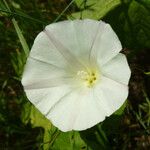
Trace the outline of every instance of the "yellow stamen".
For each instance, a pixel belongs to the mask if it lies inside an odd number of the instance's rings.
[[[79,78],[80,79],[81,79],[86,86],[90,88],[93,87],[97,79],[97,76],[96,71],[91,71],[90,73],[82,70],[83,71],[78,71],[77,74]]]

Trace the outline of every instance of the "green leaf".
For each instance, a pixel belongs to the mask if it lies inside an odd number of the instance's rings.
[[[31,108],[30,117],[32,126],[35,127],[43,127],[45,129],[50,129],[51,128],[51,124],[49,120],[44,116],[41,114],[42,113],[37,110],[39,109],[36,109],[32,104]]]
[[[130,4],[128,12],[129,14],[129,19],[131,23],[132,27],[134,25],[135,27],[133,29],[134,34],[136,35],[136,40],[137,38],[138,43],[145,43],[145,46],[146,44],[148,48],[150,45],[150,25],[149,27],[150,21],[150,11],[147,11],[147,9],[139,3],[138,3],[135,1],[134,1]]]
[[[123,1],[118,7],[111,11],[103,18],[106,22],[110,23],[112,27],[115,31],[119,37],[124,48],[125,47],[131,49],[139,50],[149,48],[150,46],[150,25],[149,27],[150,21],[150,1],[142,1],[142,2],[139,0],[131,0],[126,2]],[[132,51],[133,53],[132,55],[134,56],[134,52],[135,53],[138,51]]]
[[[90,150],[85,143],[81,138],[79,133],[74,131],[70,131],[72,132],[61,132],[57,138],[56,139],[52,147],[51,146],[51,150],[82,150],[80,149],[85,150]]]
[[[1,11],[2,10],[6,11],[7,9],[5,5],[2,1],[0,1],[0,16],[7,16],[7,13]]]
[[[45,129],[50,129],[52,125],[48,119],[46,119],[46,117],[41,114],[37,108],[34,108],[36,107],[32,105],[32,104],[28,102],[24,104],[22,113],[21,117],[23,122],[26,124],[30,121],[32,125],[33,128],[38,127],[43,127]]]
[[[24,63],[25,65],[26,58],[25,54],[20,52],[19,49],[16,49],[16,53],[11,53],[11,59],[12,57],[11,61],[13,68],[16,74],[17,75],[12,78],[19,80],[20,82],[22,74],[24,67]]]
[[[121,2],[121,0],[85,0],[87,1],[83,0],[77,0],[75,1],[77,5],[81,10],[82,8],[81,12],[74,13],[73,12],[72,17],[80,19],[82,15],[82,18],[100,19],[103,17],[111,10],[115,7],[119,5]]]
[[[148,9],[150,9],[150,0],[136,0],[136,1]]]
[[[55,129],[56,128],[52,126],[51,122],[44,116],[42,115],[44,114],[40,114],[42,113],[37,110],[39,109],[36,109],[33,105],[31,106],[30,119],[32,126],[32,127],[36,128],[34,127],[41,127],[45,130],[44,131],[43,143],[46,143],[44,144],[43,145],[43,149],[46,150],[49,148],[49,143],[52,139],[52,135],[50,134],[50,130],[53,128],[54,131]]]
[[[21,119],[24,124],[28,124],[30,120],[31,107],[32,105],[28,102],[24,104],[23,107],[23,108],[21,112]]]
[[[56,128],[52,126],[52,125],[49,120],[42,115],[41,112],[40,112],[30,103],[28,102],[24,104],[23,110],[21,116],[22,121],[26,124],[30,122],[33,128],[38,127],[40,127],[44,129],[43,145],[42,143],[41,147],[45,150],[47,150],[49,147],[49,143],[52,139],[53,132],[54,132]]]
[[[6,9],[5,5],[1,0],[0,3],[0,9]]]

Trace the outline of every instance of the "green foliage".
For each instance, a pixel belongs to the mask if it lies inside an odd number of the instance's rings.
[[[136,1],[148,9],[150,8],[150,0],[141,0],[143,1],[139,0],[136,0]]]
[[[29,52],[29,48],[23,35],[18,25],[18,24],[14,18],[13,17],[12,21],[14,25],[15,29],[20,41],[24,51],[26,58],[28,56]]]
[[[50,137],[49,131],[52,130],[53,127],[52,126],[49,120],[46,119],[35,107],[28,102],[24,104],[23,110],[21,116],[21,118],[24,124],[26,124],[31,123],[31,124],[33,128],[38,127],[42,127],[44,130],[44,134],[43,141],[44,143],[51,140],[51,135]],[[48,144],[44,144],[42,145],[44,149],[48,149],[49,145]]]
[[[81,138],[79,133],[74,131],[72,131],[70,132],[63,133],[62,131],[56,139],[53,146],[51,146],[53,147],[49,149],[53,150],[61,150],[59,149],[64,150],[82,150],[80,149],[86,150],[90,150]]]
[[[1,0],[0,2],[0,16],[7,15],[5,12],[1,11],[2,10],[7,11],[7,9],[5,5]]]
[[[138,50],[144,48],[149,48],[150,46],[150,25],[149,27],[150,21],[150,9],[147,8],[150,7],[148,4],[150,2],[149,0],[147,1],[133,0],[126,0],[128,1],[122,0],[122,2],[120,6],[119,6],[115,9],[109,12],[105,18],[104,16],[104,21],[105,19],[107,23],[108,21],[116,32],[120,39],[123,45],[123,47],[135,49],[132,54],[138,52],[135,50]]]
[[[80,19],[78,18],[84,18],[99,19],[103,17],[111,10],[115,7],[119,5],[121,2],[121,0],[76,0],[77,7],[81,9],[81,11],[76,13],[74,13],[73,12],[72,17],[78,19],[76,18]]]
[[[150,75],[150,72],[146,72],[143,74]]]
[[[14,26],[19,39],[23,48],[24,52],[26,56],[27,57],[29,53],[29,48],[23,35],[19,27],[17,22],[16,22],[15,18],[12,18],[12,22]],[[11,13],[11,11],[9,7],[9,6],[5,0],[3,0],[4,3],[8,11]],[[14,3],[12,3],[16,5],[15,6],[18,4]]]
[[[105,150],[110,149],[110,144],[105,132],[104,131],[102,128],[102,124],[99,124],[91,128],[84,131],[80,131],[80,134],[82,138],[92,150],[101,150],[99,149]]]
[[[24,65],[27,57],[29,53],[29,48],[25,39],[21,31],[21,30],[18,25],[17,20],[16,22],[15,18],[12,18],[11,20],[13,24],[19,39],[23,48],[24,52],[25,53],[20,52],[17,48],[16,50],[16,54],[12,53],[11,56],[12,57],[11,62],[13,67],[16,74],[16,76],[14,76],[15,79],[20,80],[23,70]],[[5,12],[7,12],[11,13],[11,10],[7,2],[8,1],[3,0],[3,4],[1,1],[1,3],[3,7],[2,6],[1,10],[5,10]],[[18,3],[12,2],[14,6],[15,7],[20,6],[16,4]]]
[[[67,10],[74,2],[76,0],[71,0],[71,1],[67,6],[60,14],[53,22],[57,22],[61,17]]]
[[[56,129],[50,122],[50,121],[43,116],[35,107],[28,102],[25,104],[24,105],[21,117],[22,121],[26,124],[30,122],[31,123],[33,128],[37,127],[41,127],[44,129],[44,133],[43,142],[41,145],[41,147],[45,150],[66,150],[79,150],[81,149],[86,150],[90,150],[85,143],[81,138],[79,132],[72,131],[70,132],[61,132]]]
[[[148,129],[149,126],[150,128],[150,99],[149,99],[147,94],[144,92],[144,96],[145,100],[143,103],[139,105],[139,112],[137,117],[142,119],[139,120],[142,120],[143,123],[141,124],[145,127],[144,128]],[[143,116],[142,113],[144,113],[144,117],[141,116]]]
[[[23,71],[24,65],[26,60],[26,56],[23,52],[22,54],[18,49],[16,49],[16,53],[11,53],[11,58],[12,56],[11,62],[14,70],[16,74],[17,75],[13,76],[13,78],[20,81],[21,79],[21,78]]]

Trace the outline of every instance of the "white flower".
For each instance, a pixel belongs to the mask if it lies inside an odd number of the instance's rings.
[[[25,91],[28,98],[50,121],[62,131],[79,130],[84,130],[91,127],[104,120],[106,116],[110,116],[114,112],[124,103],[128,95],[128,83],[131,73],[126,58],[123,54],[119,53],[122,48],[121,44],[117,36],[110,26],[110,25],[100,21],[86,19],[84,20],[64,21],[46,26],[45,30],[39,33],[35,40],[26,64],[22,80],[22,82]]]

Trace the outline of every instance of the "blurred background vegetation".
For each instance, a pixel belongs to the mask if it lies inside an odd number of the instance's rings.
[[[150,149],[150,66],[150,0],[0,0],[0,150],[104,150],[115,149],[124,150],[129,149],[134,150],[146,150]],[[81,132],[75,132],[75,131],[64,133],[55,128],[47,119],[30,104],[25,95],[20,81],[24,65],[30,49],[37,34],[44,29],[45,25],[55,22],[68,19],[77,19],[91,18],[99,20],[101,19],[110,24],[119,37],[123,46],[122,52],[127,56],[132,73],[129,87],[130,91],[127,102],[115,113],[103,122],[92,128]]]

